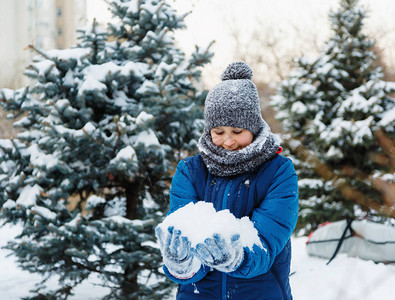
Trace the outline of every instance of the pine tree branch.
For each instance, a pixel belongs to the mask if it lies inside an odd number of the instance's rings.
[[[50,57],[47,53],[40,49],[36,48],[33,44],[30,44],[29,43],[28,48],[33,50],[44,57],[45,58],[49,60],[54,61],[54,59]]]
[[[81,128],[82,131],[90,138],[95,142],[101,146],[104,144],[100,141],[91,136],[84,128]]]
[[[117,140],[113,149],[112,156],[113,157],[115,157],[115,155],[117,151],[119,144],[121,140],[122,135],[119,125],[118,120],[118,116],[115,116],[114,119],[114,121],[116,125],[116,129],[117,135],[118,135]]]
[[[158,15],[160,10],[161,10],[163,6],[165,3],[162,1],[158,8],[155,12],[156,15]]]
[[[395,218],[395,202],[391,201],[384,201],[385,203],[381,204],[368,197],[355,188],[345,182],[343,178],[340,177],[316,156],[312,152],[307,149],[300,143],[296,144],[290,140],[285,139],[286,146],[290,149],[303,161],[311,165],[315,172],[325,181],[332,182],[334,186],[345,198],[365,207],[368,207],[388,217]],[[381,193],[384,189],[383,186],[376,182],[376,184],[372,183],[376,188],[381,187]],[[369,179],[368,174],[362,179]],[[382,195],[384,199],[386,194]],[[379,193],[380,189],[378,189]]]
[[[377,129],[379,130],[374,131],[374,135],[383,149],[385,153],[389,156],[389,162],[390,166],[394,171],[395,169],[395,145],[394,141],[389,138],[384,132],[382,129]]]

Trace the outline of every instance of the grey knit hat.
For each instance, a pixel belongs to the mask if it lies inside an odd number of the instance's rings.
[[[213,88],[208,94],[205,101],[205,113],[206,130],[210,131],[213,128],[223,126],[242,128],[251,131],[254,136],[265,126],[265,121],[262,119],[257,89],[255,85],[252,81],[252,70],[245,62],[234,62],[229,65],[221,76],[222,81]]]

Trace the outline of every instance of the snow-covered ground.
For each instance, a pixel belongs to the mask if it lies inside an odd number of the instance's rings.
[[[291,284],[294,300],[384,300],[395,299],[394,293],[395,283],[395,265],[374,264],[374,262],[348,257],[344,254],[340,254],[327,266],[327,260],[308,256],[306,250],[306,238],[293,238],[293,251],[292,268],[291,273],[295,272],[291,277]]]
[[[0,300],[19,300],[23,297],[29,295],[29,290],[34,289],[35,285],[41,281],[41,277],[37,274],[31,274],[26,271],[23,271],[18,268],[14,256],[7,256],[11,252],[1,248],[11,239],[20,232],[20,227],[16,226],[6,226],[0,228]],[[75,291],[75,296],[69,298],[75,300],[89,300],[98,299],[107,294],[107,290],[100,286],[94,284],[98,279],[92,278],[89,283],[84,283],[77,287]],[[52,286],[53,290],[57,285],[57,281],[56,278],[51,278],[48,282],[50,289]]]
[[[342,254],[338,255],[330,264],[326,266],[327,260],[307,256],[305,245],[306,238],[293,238],[293,253],[291,283],[295,300],[352,300],[381,300],[394,299],[395,275],[395,265],[376,264],[370,261],[365,261],[355,258],[350,258]],[[16,300],[28,294],[30,289],[34,288],[34,284],[40,281],[40,277],[18,269],[12,256],[7,258],[8,251],[0,249],[0,300]],[[105,288],[92,284],[96,280],[93,278],[89,283],[85,283],[75,290],[75,295],[69,299],[78,300],[98,299],[107,293]],[[5,245],[7,241],[17,234],[19,227],[4,226],[0,231],[0,247]],[[50,285],[56,286],[56,279],[49,281]]]

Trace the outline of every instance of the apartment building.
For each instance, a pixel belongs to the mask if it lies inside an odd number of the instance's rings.
[[[23,75],[23,71],[26,66],[36,54],[26,48],[29,44],[33,44],[40,49],[47,50],[55,48],[64,49],[76,44],[76,29],[85,25],[87,21],[86,4],[86,0],[0,0],[0,87],[17,88],[26,84],[27,80]]]

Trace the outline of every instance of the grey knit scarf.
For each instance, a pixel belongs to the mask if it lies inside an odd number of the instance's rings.
[[[268,125],[264,122],[264,126],[258,133],[251,144],[241,150],[235,151],[227,150],[221,147],[216,146],[213,142],[209,131],[205,129],[203,134],[199,140],[198,147],[202,158],[209,171],[214,175],[224,177],[233,176],[252,171],[275,156],[279,148],[279,145],[272,134]]]

